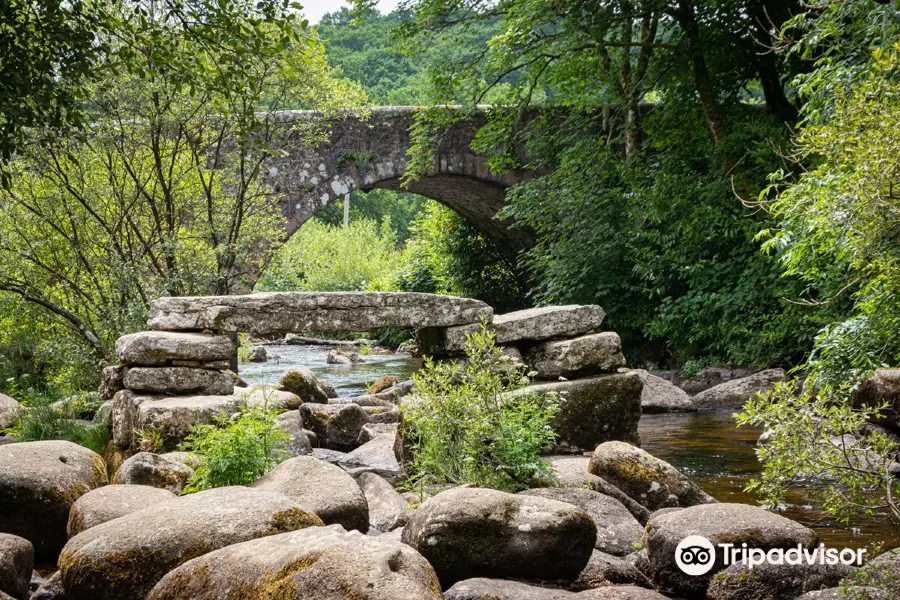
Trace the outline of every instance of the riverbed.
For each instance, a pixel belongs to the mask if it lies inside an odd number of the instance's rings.
[[[697,482],[705,491],[720,501],[757,504],[756,496],[743,490],[747,482],[761,471],[754,450],[762,430],[750,427],[736,428],[731,410],[710,412],[643,415],[639,425],[642,448],[651,454],[670,463]],[[241,364],[240,375],[250,382],[272,384],[291,366],[302,365],[309,367],[317,377],[328,380],[341,397],[359,395],[380,376],[393,375],[402,381],[408,379],[421,367],[422,361],[407,354],[367,354],[362,357],[365,362],[352,365],[330,365],[325,361],[329,347],[302,345],[267,345],[267,352],[279,358],[265,363]],[[845,527],[837,523],[806,498],[802,488],[793,488],[789,493],[780,513],[815,529],[824,543],[831,547],[863,548],[875,543],[891,544],[893,536],[884,517],[859,517],[854,519],[851,527]]]

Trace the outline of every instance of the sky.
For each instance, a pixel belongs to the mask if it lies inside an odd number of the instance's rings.
[[[347,6],[347,3],[340,0],[300,0],[300,4],[304,7],[304,14],[311,24],[317,24],[324,14],[338,10],[342,7]],[[394,10],[398,4],[400,0],[379,0],[378,5],[378,9],[383,13],[388,13]]]

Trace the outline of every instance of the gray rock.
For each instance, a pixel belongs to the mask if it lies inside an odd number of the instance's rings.
[[[348,356],[341,353],[336,350],[330,350],[326,356],[326,363],[334,365],[352,365],[353,363],[352,359]]]
[[[448,600],[573,600],[578,597],[573,593],[555,588],[542,587],[511,580],[480,578],[473,578],[457,582],[445,592],[444,598]]]
[[[610,440],[619,440],[639,444],[638,424],[641,414],[640,402],[642,386],[640,379],[635,373],[629,371],[585,379],[529,386],[512,393],[517,394],[554,392],[560,395],[560,410],[551,425],[558,436],[556,446],[559,452],[579,452],[593,450],[597,445]]]
[[[652,589],[653,585],[647,577],[632,564],[624,559],[600,551],[594,550],[587,565],[572,586],[572,590],[583,590],[616,584],[631,585]]]
[[[113,481],[117,484],[141,486],[147,486],[167,490],[175,495],[180,494],[187,482],[194,473],[193,469],[180,462],[171,461],[160,455],[144,452],[140,452],[125,460],[114,475]]]
[[[391,424],[396,426],[399,422],[402,414],[398,408],[391,408],[391,409],[373,414],[369,414],[369,420],[371,424]]]
[[[496,343],[505,344],[525,340],[545,340],[557,338],[569,338],[579,336],[597,329],[602,324],[605,314],[601,307],[594,305],[567,305],[563,306],[549,306],[522,310],[495,316],[489,325],[495,334]],[[449,328],[443,332],[443,346],[446,351],[454,352],[463,351],[467,334],[478,330],[478,321],[472,321],[475,325]]]
[[[304,428],[311,430],[317,435],[320,444],[327,448],[342,451],[348,451],[357,447],[357,441],[362,427],[370,421],[365,411],[356,404],[305,404],[300,407],[300,415]]]
[[[407,501],[394,489],[388,481],[374,473],[366,472],[360,474],[356,481],[364,494],[368,505],[370,527],[383,532],[388,532],[404,526],[408,520],[409,514]]]
[[[66,600],[60,571],[57,571],[43,582],[31,596],[30,600]]]
[[[598,588],[578,593],[573,600],[668,600],[665,596],[655,591],[640,587],[625,585],[623,586],[614,586]]]
[[[594,546],[597,550],[617,556],[625,556],[639,547],[645,530],[620,501],[592,490],[576,488],[541,488],[522,491],[521,495],[537,496],[571,504],[586,512],[593,520],[596,526],[597,534]]]
[[[382,537],[371,537],[332,526],[314,528],[261,538],[229,546],[190,561],[167,574],[148,595],[147,600],[206,600],[214,598],[290,598],[316,600],[439,600],[443,597],[434,571],[424,558],[408,546]]]
[[[257,363],[264,363],[268,361],[268,353],[265,347],[260,345],[250,347],[248,351],[246,360],[250,362]]]
[[[538,379],[555,380],[561,377],[571,378],[612,371],[625,366],[625,359],[621,349],[621,341],[618,335],[612,332],[604,332],[566,340],[545,342],[535,346],[527,353],[525,359],[535,372]]]
[[[220,548],[248,540],[323,524],[321,520],[281,494],[242,487],[228,487],[208,490],[170,500],[92,527],[70,539],[61,553],[59,562],[67,600],[141,600],[166,573],[193,558]]]
[[[136,391],[150,393],[214,395],[231,395],[234,391],[234,384],[231,376],[222,371],[181,367],[135,367],[128,370],[124,378],[124,386],[128,389]]]
[[[677,374],[671,378],[672,382],[691,396],[693,396],[722,383],[751,375],[758,370],[744,367],[734,367],[727,365],[713,365],[702,369],[695,375],[687,379],[683,379]]]
[[[600,477],[589,473],[590,458],[585,456],[557,455],[546,457],[552,468],[557,484],[562,487],[584,488],[593,490],[614,498],[623,504],[641,525],[645,525],[650,515],[650,511],[616,487]]]
[[[329,381],[320,379],[318,381],[320,387],[326,394],[327,398],[331,399],[340,397],[333,385]]]
[[[34,549],[31,543],[27,540],[17,536],[5,533],[0,533],[0,589],[15,598],[26,598],[29,591],[32,573],[34,566]]]
[[[775,383],[785,381],[786,377],[785,372],[781,369],[770,369],[745,377],[725,382],[701,392],[692,398],[693,405],[698,409],[737,408],[742,408],[747,401],[755,397],[757,393],[764,393],[773,388]]]
[[[784,598],[795,598],[807,592],[822,590],[838,586],[842,580],[853,572],[853,568],[845,565],[806,565],[776,565],[765,563],[751,568],[741,563],[735,563],[714,576],[707,591],[707,599],[712,600],[743,600],[750,597],[756,600],[780,600]]]
[[[265,334],[272,333],[303,332],[367,331],[388,327],[418,328],[425,327],[446,327],[492,320],[493,312],[488,305],[478,300],[441,295],[417,293],[373,292],[271,292],[245,295],[194,297],[164,297],[153,301],[148,317],[149,328],[156,330],[192,330],[207,329]]]
[[[349,530],[356,529],[363,532],[368,531],[369,511],[365,496],[356,481],[349,475],[336,466],[309,456],[300,456],[282,462],[269,473],[252,484],[252,488],[283,494],[318,516],[326,524],[338,524]]]
[[[395,434],[385,434],[379,436],[350,452],[340,459],[338,464],[345,469],[363,470],[377,474],[393,483],[397,482],[404,474],[403,470],[396,458],[394,451]]]
[[[396,423],[376,423],[370,422],[363,426],[356,443],[362,445],[372,440],[381,435],[389,434],[395,434],[397,429]],[[372,415],[369,416],[371,422]]]
[[[195,361],[200,362],[229,361],[236,350],[235,345],[228,336],[193,333],[145,331],[122,336],[116,342],[116,354],[123,363],[131,365],[160,366],[168,364],[174,360]]]
[[[99,390],[100,399],[104,401],[108,401],[112,399],[117,392],[125,389],[123,380],[124,376],[128,369],[128,365],[113,365],[102,368]]]
[[[776,548],[794,548],[799,544],[809,548],[818,544],[818,538],[814,531],[794,521],[753,506],[738,504],[721,503],[694,506],[653,518],[647,525],[645,539],[652,581],[662,590],[687,596],[704,595],[713,576],[725,569],[722,551],[717,551],[714,565],[707,574],[694,576],[685,574],[675,563],[676,548],[683,539],[691,535],[703,536],[715,545],[719,543],[731,543],[738,547],[745,542],[749,546],[767,551]]]
[[[862,586],[851,586],[845,588],[841,587],[809,592],[795,598],[794,600],[896,600],[896,596],[892,596],[887,592],[872,587]]]
[[[644,370],[639,369],[635,371],[641,379],[644,386],[641,395],[641,405],[643,414],[653,414],[667,412],[685,412],[697,410],[686,392],[669,381],[655,376]]]
[[[880,587],[895,593],[900,593],[900,549],[894,549],[883,553],[869,561],[864,570],[865,574],[864,580],[866,585],[870,585]]]
[[[0,531],[24,538],[34,545],[36,561],[43,563],[54,563],[67,538],[66,525],[72,504],[85,493],[107,483],[106,465],[100,456],[88,449],[68,441],[39,441],[0,445]]]
[[[286,450],[292,457],[311,454],[313,449],[309,434],[310,432],[302,427],[302,422],[298,409],[280,414],[275,419],[276,425],[290,436]]]
[[[556,580],[574,580],[586,565],[593,549],[596,527],[589,515],[569,504],[538,497],[509,494],[491,489],[456,488],[440,493],[426,501],[411,516],[403,531],[402,539],[425,556],[436,570],[444,588],[464,579],[483,576]]]
[[[886,409],[882,411],[882,416],[874,419],[874,422],[896,429],[900,429],[900,369],[877,369],[874,375],[863,381],[852,394],[851,399],[854,407],[879,407],[886,404]]]
[[[113,404],[111,400],[107,400],[100,405],[93,417],[91,421],[95,424],[101,424],[110,427],[112,418]]]
[[[176,498],[175,494],[168,490],[144,485],[116,484],[101,487],[93,490],[80,497],[71,508],[67,525],[67,535],[72,537],[83,531],[100,524],[143,509]]]
[[[330,450],[325,448],[314,447],[312,454],[313,457],[319,460],[336,465],[345,457],[347,453],[334,450]]]
[[[677,506],[687,506],[715,502],[713,498],[704,492],[688,478],[668,463],[653,456],[641,449],[624,442],[607,442],[597,447],[590,461],[589,470],[592,474],[599,476],[620,489],[633,499],[652,511],[662,507]]]
[[[6,429],[15,426],[18,421],[23,408],[19,402],[4,394],[0,394],[0,430]]]
[[[300,397],[303,402],[320,403],[327,403],[329,396],[321,386],[318,380],[309,368],[298,366],[290,369],[283,374],[278,381],[278,387],[282,390],[292,393]]]

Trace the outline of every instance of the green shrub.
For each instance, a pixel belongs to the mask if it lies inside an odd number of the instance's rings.
[[[255,291],[349,291],[384,290],[389,288],[392,271],[399,258],[396,242],[389,219],[385,218],[381,225],[371,220],[364,219],[352,222],[345,228],[340,225],[329,225],[313,219],[304,224],[290,240],[281,248],[265,271],[255,287]]]
[[[483,328],[469,336],[466,346],[467,359],[464,363],[450,362],[436,363],[430,359],[415,377],[415,394],[403,403],[403,434],[410,444],[412,460],[408,468],[410,482],[416,486],[469,483],[514,491],[534,486],[552,478],[552,471],[540,453],[556,439],[549,424],[558,411],[558,398],[554,395],[510,393],[528,383],[521,366],[505,355],[494,343],[494,334]]]
[[[687,360],[682,367],[680,376],[685,379],[690,378],[696,375],[702,370],[707,367],[724,362],[720,357],[714,356],[706,356]]]
[[[82,404],[82,396],[62,406],[53,406],[54,396],[33,396],[24,399],[25,408],[18,423],[10,430],[17,442],[23,442],[49,440],[67,440],[81,445],[99,453],[103,451],[110,437],[109,428],[103,424],[87,424],[77,419],[91,397],[90,393],[83,395],[86,400]]]
[[[182,444],[181,449],[195,453],[199,463],[182,493],[191,493],[217,487],[249,484],[265,474],[288,456],[285,448],[291,436],[276,425],[275,420],[277,412],[264,407],[246,407],[233,417],[222,415],[212,424],[197,424]]]

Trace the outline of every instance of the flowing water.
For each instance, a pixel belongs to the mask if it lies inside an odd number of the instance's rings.
[[[655,456],[667,461],[693,479],[707,492],[720,501],[756,504],[755,495],[742,491],[748,480],[759,473],[760,467],[755,455],[756,442],[762,432],[755,428],[737,428],[732,417],[733,410],[695,413],[674,413],[642,416],[639,427],[643,449]],[[363,356],[364,363],[352,365],[327,365],[326,360],[328,346],[291,346],[269,345],[267,351],[280,357],[277,363],[273,359],[266,363],[240,365],[240,375],[249,381],[272,384],[291,366],[302,365],[309,367],[317,376],[332,383],[340,396],[351,396],[360,394],[379,377],[392,374],[402,381],[409,378],[421,365],[421,361],[406,354],[369,354]],[[867,517],[854,519],[852,528],[841,526],[804,498],[803,489],[797,488],[790,491],[781,514],[816,529],[822,541],[830,547],[865,547],[874,543],[897,544],[885,518]]]

